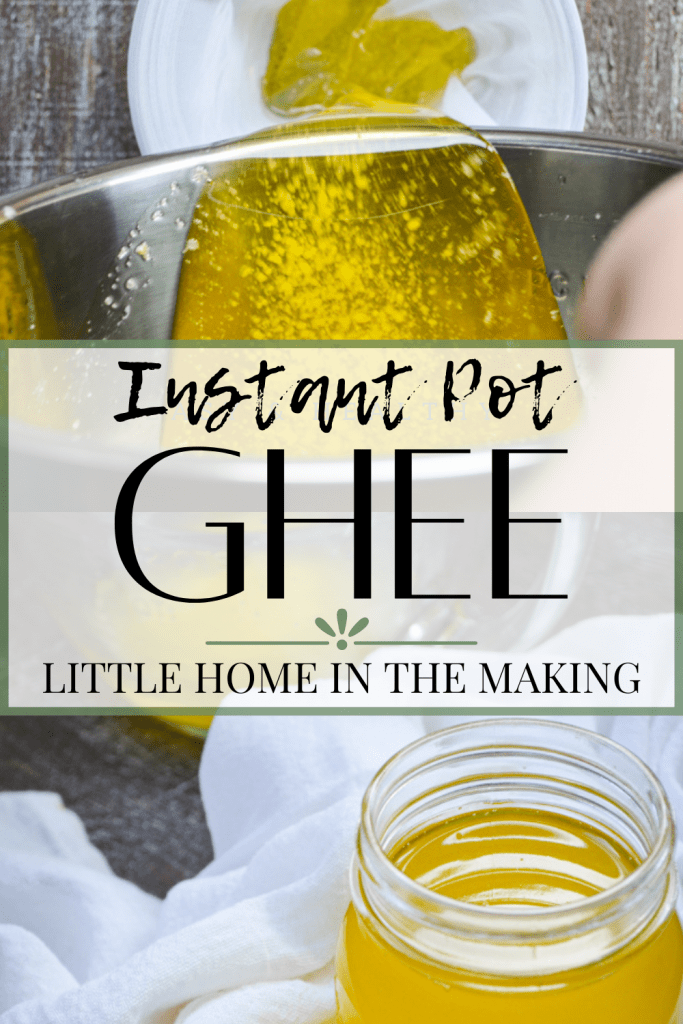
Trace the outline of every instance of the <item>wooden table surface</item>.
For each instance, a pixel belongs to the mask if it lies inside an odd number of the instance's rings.
[[[115,871],[161,896],[176,881],[194,874],[212,855],[199,795],[196,770],[202,745],[150,720],[113,718],[34,717],[0,719],[0,789],[55,789],[83,818],[93,841],[106,853]],[[0,0],[0,194],[60,175],[131,157],[138,153],[127,106],[126,85],[127,44],[137,0]],[[622,138],[683,143],[683,0],[578,0],[590,59],[590,101],[587,129]],[[625,552],[625,573],[638,551],[638,525],[625,516],[604,524],[599,549]],[[658,594],[642,594],[642,613],[661,610]],[[585,614],[604,612],[596,591],[595,602],[581,598]],[[659,533],[664,551],[670,543],[670,523],[662,522]],[[646,562],[653,557],[650,549],[640,554]],[[591,592],[591,571],[583,584]],[[621,583],[614,575],[616,601]]]

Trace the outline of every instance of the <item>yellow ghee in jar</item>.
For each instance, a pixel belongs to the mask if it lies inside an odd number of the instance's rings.
[[[494,148],[463,126],[462,143],[443,145],[459,126],[448,119],[415,119],[415,129],[434,131],[433,146],[398,151],[270,158],[236,162],[206,186],[197,204],[185,248],[173,332],[174,340],[237,340],[256,343],[269,339],[308,340],[557,340],[566,338],[560,314],[545,273],[542,256],[523,206],[510,177]],[[362,132],[364,128],[396,130],[397,119],[354,115],[306,124],[311,134]],[[287,137],[289,126],[260,136],[277,141]]]
[[[682,1020],[678,1004],[683,970],[683,935],[675,913],[653,934],[635,940],[606,959],[561,973],[504,977],[472,973],[430,964],[395,948],[351,906],[340,936],[337,967],[338,1016],[343,1024],[413,1024],[451,1024],[455,1021],[480,1024],[547,1024],[604,1024],[673,1024]],[[549,812],[507,808],[465,815],[441,823],[410,838],[389,854],[391,861],[407,875],[434,892],[475,905],[505,909],[556,907],[599,893],[623,879],[640,865],[636,854],[608,830]]]

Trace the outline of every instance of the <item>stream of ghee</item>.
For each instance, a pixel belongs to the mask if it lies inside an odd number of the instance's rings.
[[[510,177],[495,150],[472,132],[471,141],[445,146],[437,133],[432,148],[345,155],[285,157],[238,162],[207,186],[197,204],[184,255],[173,332],[174,339],[262,341],[266,339],[311,340],[552,340],[565,338],[561,317],[545,273],[542,256],[520,199]],[[336,131],[360,131],[367,122],[358,115],[330,122]],[[447,133],[459,127],[445,118],[435,121]],[[312,124],[310,131],[325,132],[325,120]],[[276,137],[284,137],[291,126],[285,126]]]
[[[608,959],[560,974],[506,979],[504,984],[493,976],[465,974],[423,963],[393,949],[350,907],[340,937],[337,968],[338,1015],[344,1024],[454,1024],[548,1024],[671,1024],[680,1020],[677,1007],[683,970],[683,937],[676,914],[645,943],[633,943]],[[515,909],[559,906],[605,890],[633,871],[639,862],[633,853],[612,834],[554,813],[507,809],[475,813],[446,821],[413,837],[389,856],[409,877],[446,896],[477,905]]]

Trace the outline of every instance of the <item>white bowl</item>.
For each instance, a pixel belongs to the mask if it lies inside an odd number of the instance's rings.
[[[136,138],[144,155],[194,148],[244,135],[281,121],[266,108],[261,97],[261,80],[266,68],[275,19],[285,0],[139,0],[131,36],[128,64],[129,101]],[[460,80],[453,75],[442,102],[442,112],[474,126],[581,131],[584,127],[588,93],[588,72],[585,42],[575,0],[391,0],[382,10],[394,16],[426,13],[447,29],[467,25],[475,37],[479,55]]]

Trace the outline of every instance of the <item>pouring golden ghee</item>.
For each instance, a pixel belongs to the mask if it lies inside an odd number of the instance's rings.
[[[517,192],[495,150],[473,131],[422,107],[438,105],[450,75],[461,72],[477,55],[474,40],[465,27],[448,32],[426,17],[382,18],[379,0],[324,5],[314,0],[291,0],[279,11],[263,86],[264,101],[276,114],[311,113],[333,107],[331,114],[257,134],[253,140],[293,141],[293,154],[236,163],[206,188],[196,208],[183,263],[174,330],[175,339],[269,340],[528,340],[565,338],[560,315],[547,281],[539,248]],[[316,153],[301,143],[307,138],[325,140]],[[429,142],[415,137],[428,131]]]
[[[251,136],[254,142],[291,143],[302,154],[236,161],[206,187],[197,204],[184,255],[173,334],[175,339],[264,341],[271,339],[306,340],[554,340],[566,338],[560,314],[545,274],[541,253],[515,186],[495,150],[476,133],[447,118],[340,111],[335,115],[287,125]],[[382,146],[390,137],[390,151],[348,152],[358,142],[363,149]],[[330,155],[306,155],[312,141]],[[421,133],[419,148],[411,148],[411,141]]]

